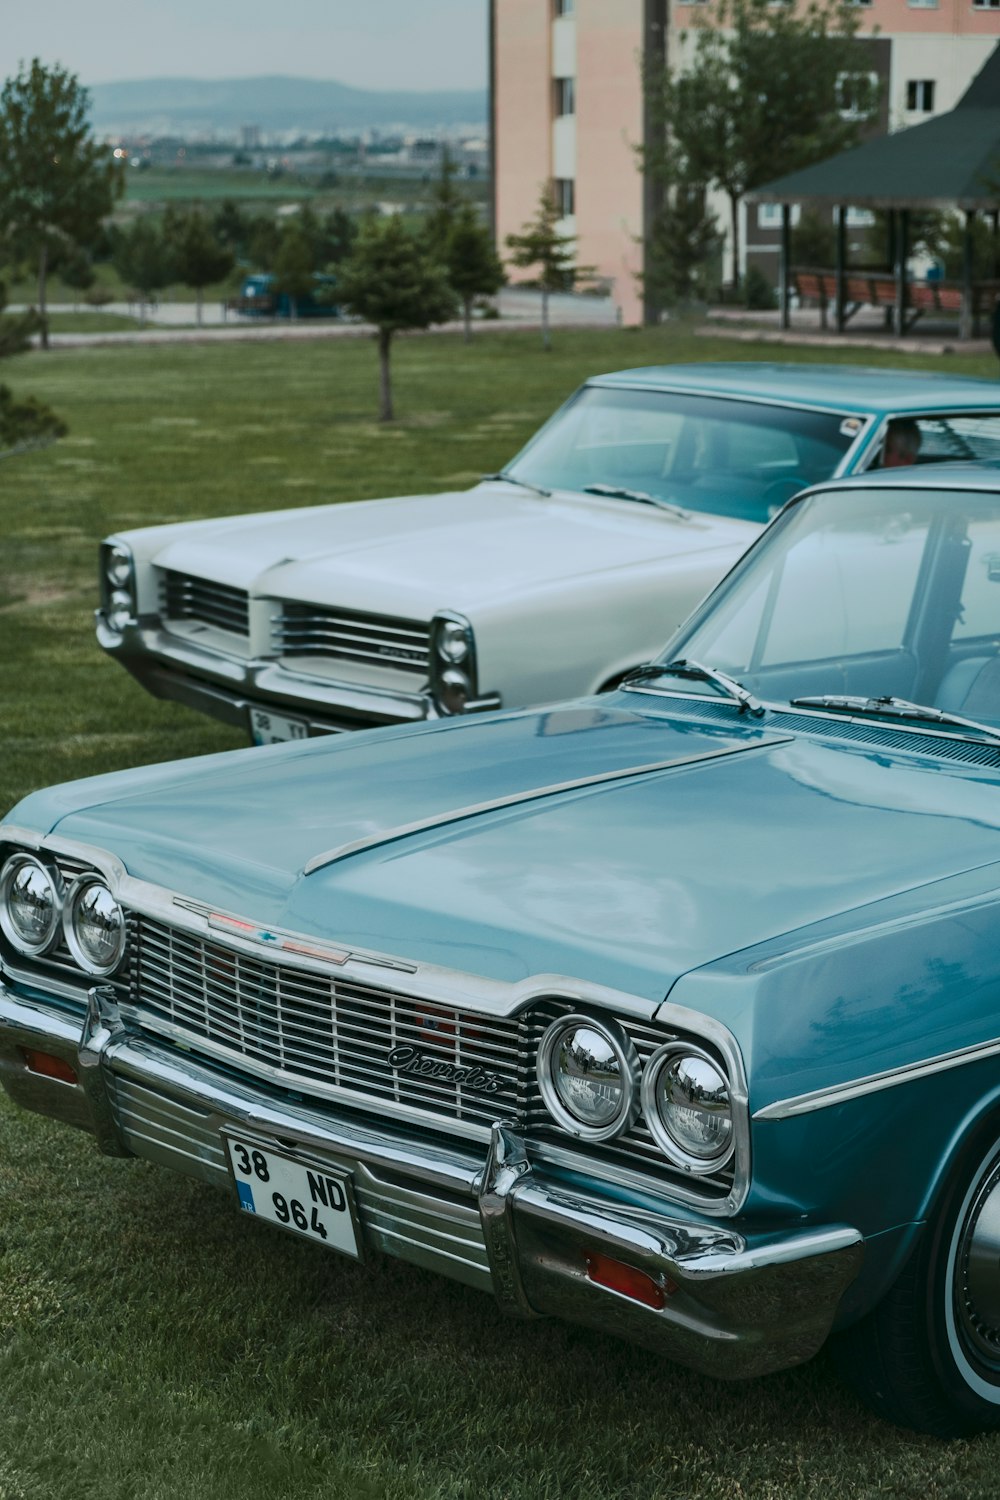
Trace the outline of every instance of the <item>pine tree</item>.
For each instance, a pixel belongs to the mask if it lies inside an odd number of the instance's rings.
[[[462,303],[466,343],[471,340],[471,316],[473,300],[477,297],[494,295],[503,285],[506,279],[502,263],[497,255],[488,229],[479,219],[471,204],[465,203],[460,210],[452,227],[446,247],[446,262],[449,281]]]
[[[557,227],[562,216],[550,185],[543,185],[535,217],[523,225],[520,233],[507,235],[506,244],[514,252],[509,263],[520,269],[539,268],[534,281],[542,293],[542,331],[543,347],[548,351],[551,347],[549,320],[549,296],[554,292],[571,291],[577,280],[589,273],[589,269],[576,265],[572,240],[562,234]]]

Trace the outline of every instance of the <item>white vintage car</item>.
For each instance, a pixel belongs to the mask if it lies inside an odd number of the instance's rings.
[[[604,690],[651,656],[788,498],[805,485],[879,464],[892,423],[907,438],[906,459],[975,458],[1000,454],[1000,391],[994,383],[882,370],[745,363],[666,366],[620,372],[588,380],[505,469],[466,492],[338,504],[114,533],[102,546],[98,641],[150,691],[247,729],[258,744],[347,729],[534,704]]]

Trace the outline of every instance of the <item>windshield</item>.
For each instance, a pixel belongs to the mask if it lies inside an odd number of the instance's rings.
[[[775,704],[822,694],[901,699],[995,724],[1000,723],[1000,493],[853,486],[812,496],[791,508],[721,587],[699,622],[671,642],[663,659],[688,658],[730,675],[756,697]],[[685,683],[682,690],[711,693],[711,686]],[[683,685],[663,678],[662,687],[675,692]]]
[[[809,484],[831,476],[864,424],[859,418],[705,395],[588,386],[552,418],[505,471],[515,479],[548,489],[563,488],[584,491],[593,485],[634,492],[687,508],[764,523],[795,493]]]

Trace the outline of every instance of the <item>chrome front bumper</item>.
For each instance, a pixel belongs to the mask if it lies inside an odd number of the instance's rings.
[[[95,988],[84,1024],[43,1001],[15,994],[0,983],[0,1081],[16,1104],[91,1130],[105,1154],[141,1157],[232,1190],[222,1132],[234,1127],[278,1151],[302,1155],[351,1174],[364,1248],[384,1252],[493,1293],[505,1310],[526,1316],[557,1315],[644,1344],[689,1367],[721,1378],[753,1377],[801,1362],[817,1351],[830,1329],[840,1298],[861,1267],[861,1234],[846,1225],[746,1234],[717,1223],[642,1209],[562,1184],[533,1162],[516,1128],[498,1121],[486,1154],[465,1144],[412,1138],[390,1123],[322,1112],[234,1080],[168,1046],[123,1029],[110,988]],[[657,1308],[591,1278],[595,1255],[638,1272],[663,1293]],[[77,1085],[44,1076],[26,1066],[25,1049],[45,1052],[66,1061],[79,1075]]]
[[[134,624],[121,633],[111,630],[100,611],[96,616],[97,643],[154,696],[180,703],[249,732],[249,713],[252,708],[268,709],[304,720],[313,735],[392,724],[414,723],[440,716],[428,691],[411,692],[329,680],[290,672],[273,659],[228,657],[218,652],[208,652],[154,627]],[[500,695],[490,694],[468,703],[466,713],[501,707]]]

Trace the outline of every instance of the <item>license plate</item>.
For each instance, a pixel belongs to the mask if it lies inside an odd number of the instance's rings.
[[[346,1173],[326,1166],[310,1165],[249,1140],[227,1137],[226,1141],[234,1180],[242,1209],[294,1233],[358,1259],[362,1259],[350,1180]]]
[[[250,725],[254,744],[265,745],[300,739],[308,738],[308,727],[305,721],[256,708],[250,708]]]

